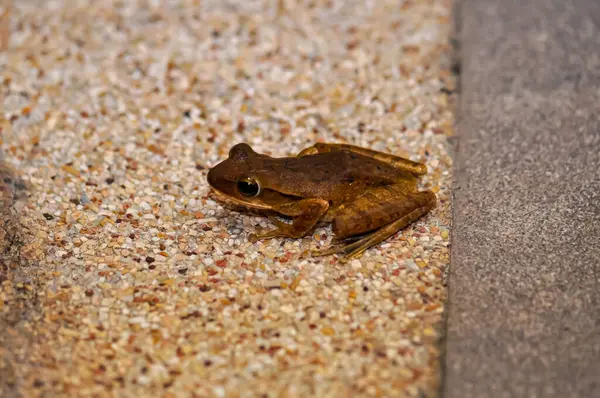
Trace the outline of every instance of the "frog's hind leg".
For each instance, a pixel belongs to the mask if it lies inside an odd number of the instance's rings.
[[[434,207],[437,199],[431,191],[404,193],[401,187],[384,187],[374,190],[359,198],[336,217],[333,222],[333,230],[341,239],[364,233],[356,242],[342,244],[322,251],[313,252],[313,256],[320,256],[343,252],[346,256],[341,261],[357,257],[369,248],[385,240],[403,228],[413,223],[426,214]]]
[[[352,243],[337,246],[326,249],[322,251],[313,251],[312,256],[322,256],[340,253],[344,253],[344,257],[341,257],[341,262],[346,262],[361,255],[364,251],[384,241],[397,232],[420,218],[429,211],[429,209],[423,208],[419,208],[401,218],[374,232],[367,234],[360,239]]]
[[[393,167],[407,171],[417,176],[423,175],[427,173],[427,169],[426,165],[401,157],[361,147],[347,144],[317,143],[312,146],[303,150],[297,155],[298,157],[320,153],[343,151],[348,151],[370,157],[389,164]]]

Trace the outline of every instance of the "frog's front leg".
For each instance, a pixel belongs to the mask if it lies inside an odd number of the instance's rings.
[[[406,226],[416,221],[431,210],[435,205],[437,199],[434,193],[430,191],[416,192],[407,192],[404,185],[392,185],[373,189],[346,206],[337,214],[332,223],[332,230],[339,238],[343,239],[363,234],[357,241],[320,251],[312,252],[317,256],[344,252],[346,256],[343,261],[356,257],[369,248],[385,240]]]
[[[329,207],[328,202],[324,200],[315,198],[308,198],[281,205],[275,206],[271,209],[278,213],[293,218],[293,222],[288,224],[278,220],[274,217],[269,217],[272,222],[276,225],[276,229],[251,234],[249,239],[254,242],[260,239],[265,239],[280,236],[295,238],[303,237],[309,233],[327,211]]]

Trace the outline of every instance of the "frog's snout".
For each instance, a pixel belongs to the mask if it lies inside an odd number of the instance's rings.
[[[217,180],[216,175],[215,169],[214,168],[210,168],[207,174],[207,181],[210,186],[215,186]]]

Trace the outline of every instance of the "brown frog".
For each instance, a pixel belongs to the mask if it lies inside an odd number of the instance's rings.
[[[319,222],[332,222],[332,231],[342,243],[322,251],[314,251],[313,256],[344,253],[343,261],[360,256],[365,250],[383,241],[429,212],[436,205],[436,195],[430,191],[417,191],[418,177],[427,173],[426,165],[403,158],[351,145],[318,143],[300,152],[297,156],[278,158],[256,153],[249,145],[242,143],[231,147],[229,158],[210,169],[207,178],[211,187],[220,194],[238,204],[257,209],[270,210],[269,218],[277,228],[250,235],[252,241],[280,236],[298,238],[309,235]],[[279,220],[276,215],[292,217],[292,224]]]

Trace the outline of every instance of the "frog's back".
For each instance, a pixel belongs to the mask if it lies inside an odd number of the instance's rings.
[[[401,180],[410,181],[417,181],[411,173],[396,168],[386,163],[370,157],[348,151],[339,151],[337,152],[321,153],[299,157],[281,158],[276,160],[281,171],[277,178],[279,187],[290,187],[287,194],[305,197],[318,197],[336,202],[346,198],[355,197],[361,194],[367,189],[374,187],[393,184]]]
[[[354,180],[359,180],[368,181],[372,184],[387,184],[392,183],[400,178],[412,178],[411,174],[396,168],[389,164],[371,157],[352,152],[344,151],[322,153],[298,158],[301,162],[306,162],[303,166],[309,168],[315,172],[314,176],[330,183],[334,183],[338,181],[345,184]]]

